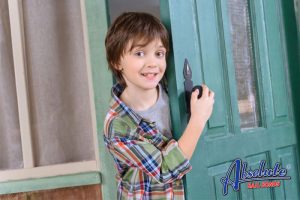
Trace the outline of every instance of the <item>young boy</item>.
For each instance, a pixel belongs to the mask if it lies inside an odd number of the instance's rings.
[[[118,172],[117,176],[118,186],[118,199],[184,199],[184,190],[182,177],[191,170],[190,159],[206,123],[212,112],[214,101],[214,93],[203,84],[203,96],[197,100],[198,90],[192,93],[191,102],[191,117],[186,128],[178,142],[172,139],[168,98],[160,83],[166,69],[166,59],[169,49],[169,39],[167,30],[158,19],[149,14],[131,12],[123,14],[117,18],[108,31],[105,41],[107,58],[110,67],[118,82],[112,89],[112,98],[109,110],[106,117],[104,131],[104,137],[105,143],[114,160]]]

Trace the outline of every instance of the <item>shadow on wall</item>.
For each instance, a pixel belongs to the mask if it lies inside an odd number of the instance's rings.
[[[294,0],[296,13],[297,21],[298,35],[300,39],[300,0]],[[299,52],[300,50],[300,43],[299,41],[298,48],[299,46]]]
[[[159,18],[160,16],[160,7],[159,0],[150,0],[152,1],[146,0],[108,0],[109,7],[110,13],[110,19],[112,23],[116,18],[118,16],[124,12],[133,11],[145,12],[150,13]]]

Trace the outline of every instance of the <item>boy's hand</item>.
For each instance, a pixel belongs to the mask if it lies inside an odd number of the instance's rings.
[[[197,97],[199,93],[199,91],[198,89],[193,92],[191,96],[191,100],[190,102],[191,108],[190,106],[191,112],[191,116],[190,120],[197,122],[195,123],[199,123],[201,122],[205,124],[207,120],[208,120],[212,113],[214,101],[214,92],[210,91],[208,87],[206,85],[202,84],[203,92],[201,97],[199,100]]]

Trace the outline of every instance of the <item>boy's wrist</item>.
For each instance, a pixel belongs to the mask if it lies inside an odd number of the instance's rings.
[[[198,129],[202,130],[204,127],[207,121],[206,119],[199,117],[194,117],[192,115],[189,121],[189,124],[193,125],[192,126],[197,128]]]

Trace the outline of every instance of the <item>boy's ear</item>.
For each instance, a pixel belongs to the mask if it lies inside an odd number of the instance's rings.
[[[111,63],[111,67],[112,65],[113,69],[118,70],[119,68],[119,64],[113,63]]]
[[[117,64],[113,67],[116,69],[120,71],[124,70],[123,69],[123,67],[118,64]]]

